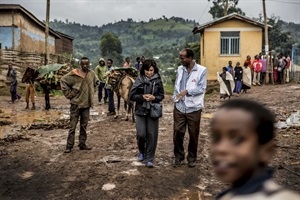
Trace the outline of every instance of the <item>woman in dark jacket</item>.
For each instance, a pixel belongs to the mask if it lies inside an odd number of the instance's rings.
[[[164,98],[164,90],[160,75],[159,75],[157,66],[155,61],[149,59],[145,60],[140,70],[140,74],[133,85],[130,94],[130,100],[134,101],[136,102],[135,107],[137,139],[138,146],[139,150],[138,159],[140,161],[146,160],[146,167],[154,167],[153,163],[157,142],[158,136],[159,118],[150,118],[150,103],[157,103],[161,102]]]

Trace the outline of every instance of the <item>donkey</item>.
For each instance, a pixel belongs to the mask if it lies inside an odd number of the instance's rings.
[[[38,69],[37,71],[36,69],[29,67],[27,67],[23,75],[22,80],[23,84],[24,82],[33,84],[35,82],[33,81],[38,81],[45,95],[45,109],[48,110],[51,108],[50,103],[50,93],[51,89],[60,89],[60,85],[58,84],[53,84],[49,83],[45,80],[38,77],[39,75]]]
[[[134,104],[129,99],[129,94],[132,86],[135,80],[125,72],[121,70],[112,70],[110,73],[108,82],[112,87],[113,91],[116,93],[117,97],[117,113],[115,117],[116,118],[118,118],[120,109],[120,101],[122,97],[124,101],[124,107],[126,111],[126,115],[125,120],[128,121],[131,114],[132,121],[135,122],[135,119],[133,113],[134,108]]]

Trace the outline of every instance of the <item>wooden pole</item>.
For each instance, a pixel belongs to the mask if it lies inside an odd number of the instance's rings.
[[[49,23],[50,7],[50,0],[47,0],[46,13],[46,21],[45,36],[45,55],[46,53],[45,57],[46,55],[45,60],[45,64],[46,66],[49,62],[49,46],[48,42],[49,38],[48,40],[49,36]]]
[[[15,24],[14,20],[15,22],[14,17],[14,9],[12,9],[12,47],[13,51],[15,48],[15,27],[14,29],[15,25]]]
[[[266,61],[266,65],[267,69],[266,70],[266,74],[265,83],[269,83],[269,75],[271,75],[271,80],[273,76],[273,69],[269,69],[269,52],[268,35],[268,26],[267,22],[266,5],[265,0],[262,0],[263,4],[263,9],[264,21],[264,25],[265,41],[265,49]]]
[[[225,0],[225,5],[224,12],[224,16],[227,16],[228,12],[228,0]]]

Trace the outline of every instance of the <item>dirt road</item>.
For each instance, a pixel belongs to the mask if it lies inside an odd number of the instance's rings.
[[[206,106],[201,121],[201,132],[198,151],[199,155],[196,168],[189,168],[185,165],[174,169],[171,164],[173,158],[172,131],[173,122],[172,117],[173,104],[169,95],[164,101],[164,115],[160,122],[159,138],[155,163],[155,168],[149,169],[137,161],[137,147],[135,137],[135,125],[120,118],[116,119],[106,116],[107,105],[96,105],[91,112],[92,117],[88,129],[88,144],[94,148],[90,151],[79,151],[77,147],[69,154],[63,154],[68,131],[67,126],[69,105],[67,100],[63,97],[55,97],[51,98],[53,110],[47,111],[42,110],[44,102],[41,94],[37,99],[38,110],[24,110],[25,106],[24,99],[15,104],[9,104],[9,97],[1,95],[0,109],[0,199],[211,199],[226,186],[217,180],[212,171],[208,156],[209,136],[209,122],[212,114],[221,103],[216,92],[206,96]],[[278,145],[278,152],[270,166],[275,167],[275,175],[277,182],[293,190],[300,191],[300,184],[299,180],[300,166],[299,154],[300,144],[300,127],[299,123],[300,105],[300,84],[289,84],[287,85],[264,86],[252,88],[250,92],[237,98],[246,98],[259,101],[270,107],[275,113],[280,126],[277,139]]]

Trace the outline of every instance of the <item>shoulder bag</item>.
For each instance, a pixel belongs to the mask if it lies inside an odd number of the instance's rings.
[[[150,117],[155,119],[163,117],[162,116],[162,104],[160,103],[156,103],[150,102]],[[154,94],[155,82],[153,84],[152,95]]]

